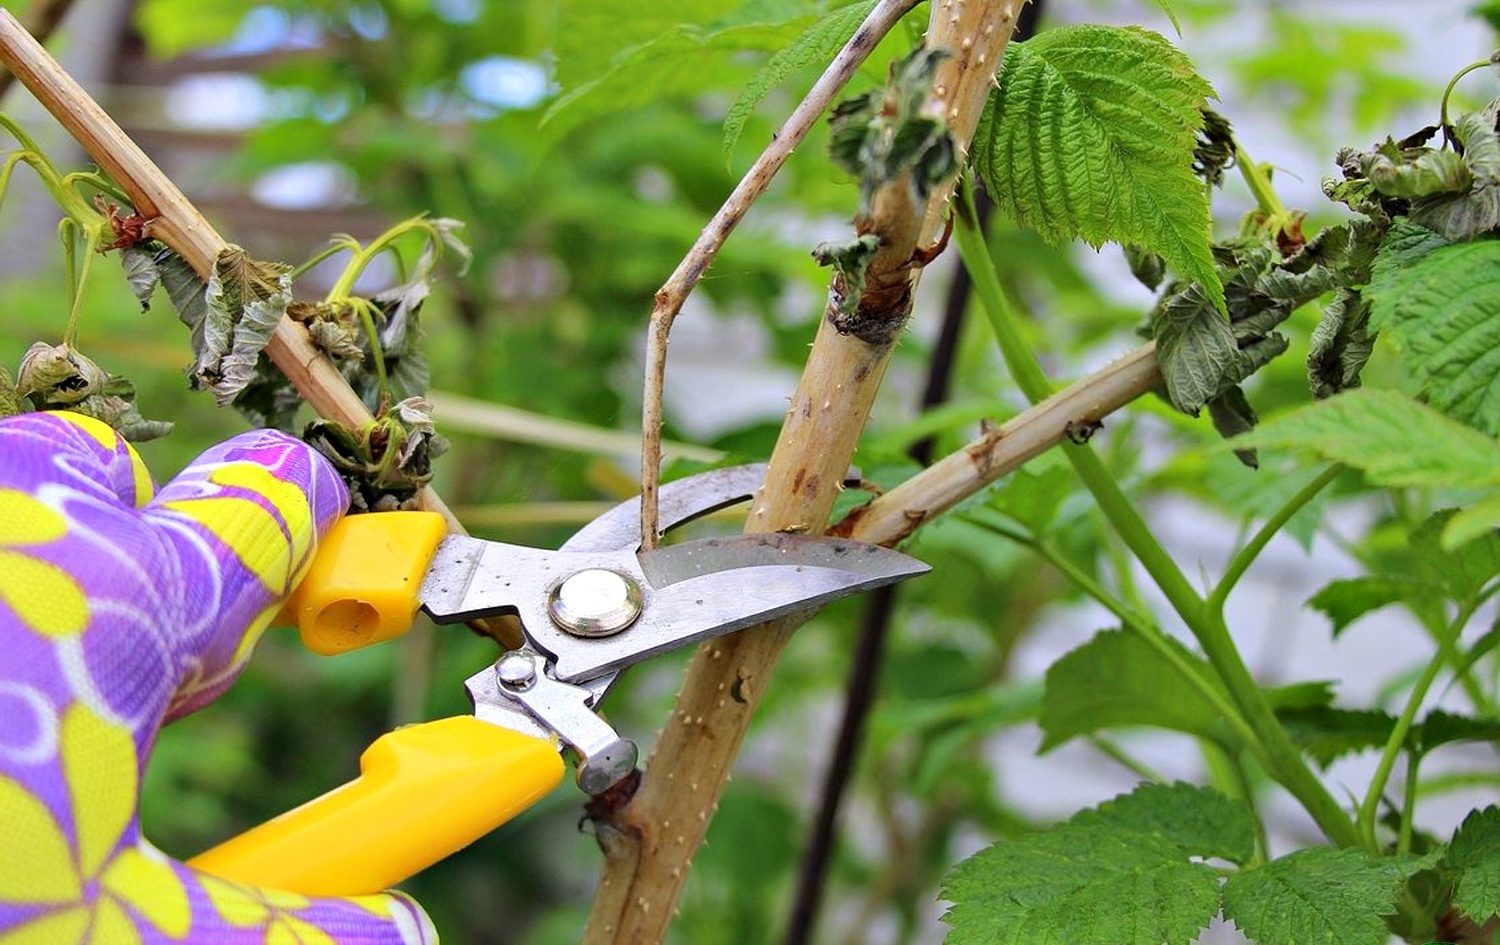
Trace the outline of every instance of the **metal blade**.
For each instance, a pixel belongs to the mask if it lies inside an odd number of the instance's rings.
[[[760,463],[715,469],[663,484],[658,491],[658,528],[663,534],[694,519],[752,498],[762,485],[769,465]],[[579,530],[561,547],[562,551],[605,551],[636,547],[640,537],[640,496],[617,504]],[[856,485],[861,477],[859,468],[851,467],[844,477],[845,484]]]
[[[927,572],[930,567],[897,551],[845,540],[787,535],[766,535],[705,539],[643,553],[638,556],[644,601],[643,614],[632,626],[610,637],[580,638],[560,630],[543,614],[538,622],[523,621],[529,640],[555,658],[554,675],[565,681],[584,681],[676,648],[793,613],[814,609],[831,601]]]
[[[658,490],[658,528],[664,533],[691,520],[748,499],[761,487],[768,466],[762,463],[716,469],[663,484]],[[607,551],[636,547],[640,539],[640,496],[618,504],[576,532],[562,547],[562,551]]]

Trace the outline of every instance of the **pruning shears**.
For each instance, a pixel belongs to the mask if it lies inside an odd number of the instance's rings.
[[[564,779],[563,747],[577,754],[576,784],[589,795],[601,795],[634,773],[639,752],[595,711],[623,669],[660,653],[924,573],[929,567],[896,551],[848,540],[781,534],[698,539],[642,551],[639,539],[639,499],[631,499],[600,515],[555,551],[449,535],[440,516],[425,512],[388,512],[346,517],[328,535],[284,612],[311,650],[329,655],[352,650],[406,633],[419,607],[440,624],[510,613],[519,616],[525,643],[466,680],[474,714],[402,727],[377,739],[360,757],[360,777],[196,857],[190,865],[223,878],[311,895],[365,895],[391,887],[488,833],[549,794]],[[763,464],[714,470],[667,484],[658,493],[663,531],[751,497],[765,477]]]

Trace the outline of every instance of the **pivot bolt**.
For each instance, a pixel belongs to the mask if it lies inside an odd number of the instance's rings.
[[[553,622],[565,632],[582,637],[600,637],[612,635],[631,625],[642,613],[642,593],[638,584],[629,577],[607,569],[594,568],[578,572],[560,583],[552,590],[549,601],[549,614]]]
[[[528,654],[513,653],[502,658],[496,666],[496,674],[499,681],[504,688],[516,691],[528,690],[536,681],[536,672],[533,660]]]

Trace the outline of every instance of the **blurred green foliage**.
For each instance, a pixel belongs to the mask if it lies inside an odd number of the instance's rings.
[[[434,388],[611,428],[638,427],[639,349],[652,294],[820,67],[794,70],[748,118],[725,167],[722,117],[769,57],[837,5],[819,0],[562,0],[554,5],[505,0],[142,0],[132,21],[153,56],[170,57],[268,33],[316,36],[320,50],[270,58],[256,76],[278,104],[217,171],[238,181],[301,162],[333,160],[356,180],[359,199],[393,221],[421,212],[465,220],[476,259],[468,274],[441,284],[425,316]],[[1032,826],[981,751],[997,728],[1033,723],[1040,708],[1039,678],[1016,671],[1016,650],[1046,612],[1075,602],[1076,590],[1026,548],[954,516],[926,528],[910,548],[944,575],[905,590],[826,901],[824,941],[925,941],[939,876],[974,839],[1023,832]],[[147,833],[166,851],[185,856],[351,777],[360,748],[392,724],[465,711],[460,680],[495,657],[492,643],[442,627],[379,650],[323,660],[274,633],[228,697],[163,734],[143,795]],[[849,601],[817,617],[786,655],[690,882],[673,936],[696,945],[757,945],[779,940],[861,605]],[[579,797],[562,790],[520,820],[409,882],[451,945],[578,940],[599,857],[579,827]],[[1331,22],[1329,2],[1269,13],[1266,42],[1199,67],[1274,112],[1275,128],[1330,148],[1324,117],[1347,104],[1352,133],[1372,133],[1395,114],[1436,104],[1435,90],[1392,69],[1404,41],[1393,29]],[[807,252],[853,212],[857,188],[827,161],[820,126],[726,247],[698,291],[710,304],[688,318],[749,316],[767,333],[772,361],[800,366],[827,282]],[[1055,377],[1074,375],[1131,343],[1149,305],[1111,246],[1099,257],[999,224],[991,242],[1006,287],[1031,307]],[[934,267],[858,460],[870,478],[892,485],[912,470],[906,447],[932,433],[939,456],[972,438],[980,416],[1003,421],[1024,403],[1000,369],[983,321],[973,318],[961,336],[950,406],[919,419],[913,409],[951,269]],[[1239,524],[1263,517],[1307,482],[1299,471],[1242,468],[1207,427],[1148,397],[1094,442],[1134,496],[1185,496]],[[144,314],[106,265],[89,285],[80,346],[137,383],[144,411],[176,420],[178,432],[141,450],[160,476],[182,467],[199,449],[240,428],[239,418],[186,391],[187,340],[165,307]],[[635,473],[609,460],[459,434],[439,467],[437,487],[456,506],[618,497]],[[975,500],[1012,515],[1089,571],[1129,582],[1091,504],[1051,458]],[[11,364],[32,339],[56,340],[66,315],[60,274],[7,280],[0,362]],[[669,707],[682,657],[638,669],[617,689],[609,714],[626,733],[648,740]],[[1251,382],[1262,413],[1307,400],[1303,363],[1316,313],[1307,307],[1286,324],[1292,348]],[[920,34],[925,6],[863,68],[852,90],[869,89]],[[777,416],[721,433],[712,444],[750,458],[770,453]],[[1229,1],[1172,0],[1187,32],[1237,14]],[[564,526],[508,530],[509,541],[559,543]],[[521,83],[501,96],[476,78],[486,65]],[[1319,503],[1293,520],[1293,534],[1308,543],[1319,525]],[[1085,19],[1098,4],[1053,2],[1048,11]],[[1366,380],[1394,376],[1394,359],[1378,351]],[[1132,12],[1162,28],[1161,11],[1147,3]],[[1145,453],[1139,432],[1177,449]],[[253,249],[258,234],[226,234]],[[305,259],[319,245],[286,247]]]

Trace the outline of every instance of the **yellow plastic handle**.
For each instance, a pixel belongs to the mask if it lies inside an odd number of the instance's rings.
[[[447,528],[441,516],[430,512],[382,512],[347,516],[336,524],[323,540],[306,576],[284,606],[280,622],[296,624],[306,647],[323,655],[334,655],[402,635],[409,630],[418,607],[422,581]]]
[[[314,896],[352,896],[373,894],[398,883],[478,839],[537,802],[562,781],[564,766],[557,747],[550,741],[523,735],[467,715],[402,728],[378,738],[360,757],[361,777],[189,860],[190,866],[226,879]]]

